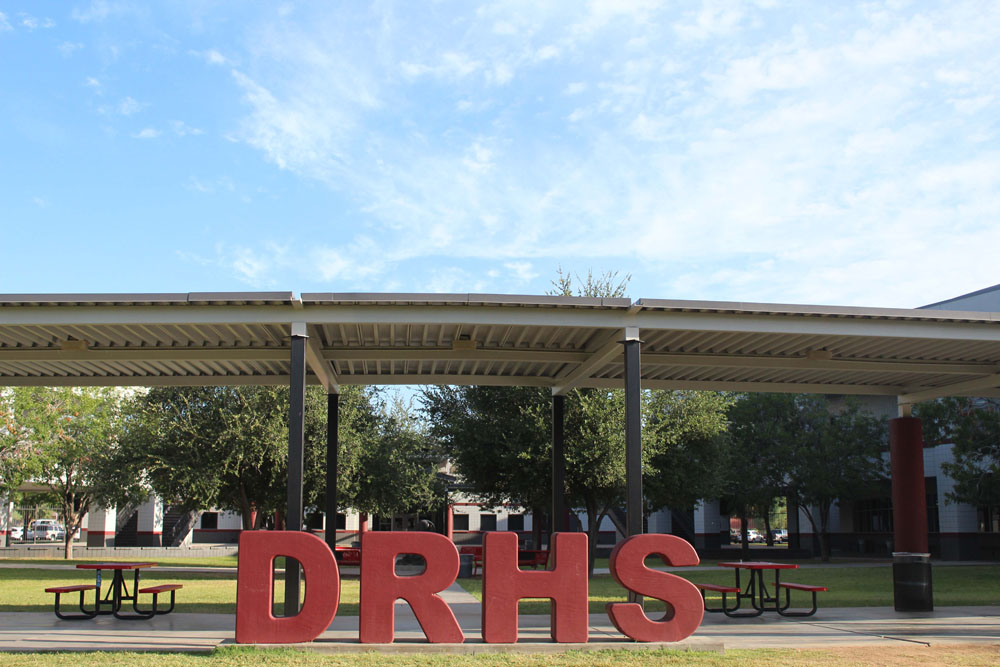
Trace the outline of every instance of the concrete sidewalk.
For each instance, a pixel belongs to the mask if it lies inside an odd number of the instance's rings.
[[[549,616],[520,616],[520,642],[515,645],[485,645],[480,638],[480,603],[456,584],[442,594],[453,610],[467,638],[463,645],[427,645],[419,626],[408,605],[401,602],[396,605],[396,644],[378,647],[391,652],[438,652],[527,651],[548,652],[574,649],[623,648],[671,648],[693,650],[719,650],[741,648],[816,648],[865,645],[889,645],[914,642],[926,644],[975,642],[1000,644],[1000,607],[941,607],[936,612],[898,613],[889,608],[822,608],[814,617],[793,619],[767,614],[753,619],[730,619],[720,614],[707,614],[702,625],[692,637],[678,644],[650,645],[631,642],[618,633],[604,613],[590,615],[590,643],[583,645],[553,644],[549,638]],[[60,621],[51,613],[7,613],[0,613],[0,651],[82,651],[103,650],[209,651],[217,645],[233,643],[235,617],[231,615],[175,613],[148,621],[127,622],[104,616],[88,621]],[[376,648],[358,643],[358,617],[338,616],[328,630],[316,641],[301,648],[325,652],[349,652]]]

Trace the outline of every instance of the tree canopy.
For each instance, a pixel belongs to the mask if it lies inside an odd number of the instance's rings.
[[[951,502],[963,502],[979,506],[1000,506],[1000,399],[981,398],[950,397],[917,405],[914,410],[914,416],[921,417],[925,441],[932,444],[953,443],[951,462],[942,463],[943,470],[956,481],[954,490],[947,495]]]
[[[821,556],[828,561],[830,553],[828,525],[831,507],[840,499],[863,496],[874,491],[878,482],[885,478],[885,463],[882,456],[887,446],[887,420],[873,416],[853,400],[831,403],[825,396],[800,394],[795,395],[748,394],[741,397],[731,412],[733,452],[729,477],[730,493],[737,501],[749,505],[769,502],[783,489],[788,498],[800,505],[819,537]]]
[[[31,450],[31,469],[38,481],[47,483],[60,504],[60,514],[65,527],[64,556],[71,559],[74,534],[81,529],[83,520],[93,503],[112,504],[122,489],[131,487],[136,483],[113,463],[119,449],[122,393],[114,389],[90,388],[25,387],[12,390],[10,405],[13,417],[6,423],[7,437],[22,443]]]
[[[284,510],[287,498],[288,390],[283,387],[162,387],[136,397],[132,405],[127,434],[127,460],[122,463],[145,477],[158,494],[190,510],[212,507],[241,513],[245,529],[261,527],[265,517]],[[340,399],[338,475],[338,505],[366,512],[393,513],[428,504],[435,485],[434,463],[437,456],[404,408],[387,409],[376,390],[345,387]],[[326,395],[318,388],[308,388],[306,402],[304,500],[307,506],[321,507],[325,504],[326,428]]]

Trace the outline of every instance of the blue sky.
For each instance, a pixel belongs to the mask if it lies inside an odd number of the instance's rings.
[[[1000,283],[1000,2],[654,2],[650,1],[249,3],[0,2],[0,292],[114,292],[215,290],[545,292],[558,266],[576,272],[616,270],[632,274],[629,296],[911,307]]]

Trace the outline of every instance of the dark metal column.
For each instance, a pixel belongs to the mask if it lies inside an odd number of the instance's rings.
[[[565,500],[565,452],[564,447],[565,411],[565,395],[553,395],[552,400],[552,514],[551,533],[568,530]]]
[[[305,328],[293,324],[291,340],[289,412],[289,434],[286,530],[293,531],[302,530],[303,520],[304,429],[304,416],[306,365],[306,341]],[[299,608],[300,582],[300,567],[299,562],[286,558],[285,575],[284,616],[297,615]]]
[[[335,551],[337,532],[338,500],[337,494],[338,478],[339,422],[339,394],[328,394],[327,409],[327,457],[326,480],[326,521],[325,540],[331,551]]]
[[[643,533],[642,459],[641,446],[640,343],[637,330],[630,338],[631,329],[626,329],[626,338],[624,342],[625,408],[626,478],[626,507],[628,536]]]
[[[628,536],[638,535],[643,533],[642,457],[641,443],[640,341],[637,328],[627,327],[624,343],[625,424],[626,468],[626,524]],[[642,603],[642,596],[629,592],[629,601]]]

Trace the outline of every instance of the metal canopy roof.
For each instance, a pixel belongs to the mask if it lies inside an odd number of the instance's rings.
[[[182,385],[287,383],[292,328],[308,333],[309,380],[336,391],[339,384],[472,384],[545,386],[558,393],[574,387],[621,387],[624,378],[620,341],[635,326],[642,341],[642,384],[644,388],[800,392],[844,394],[897,395],[904,404],[944,395],[1000,395],[1000,313],[663,300],[467,294],[304,294],[298,299],[290,292],[237,293],[0,295],[0,385]]]

